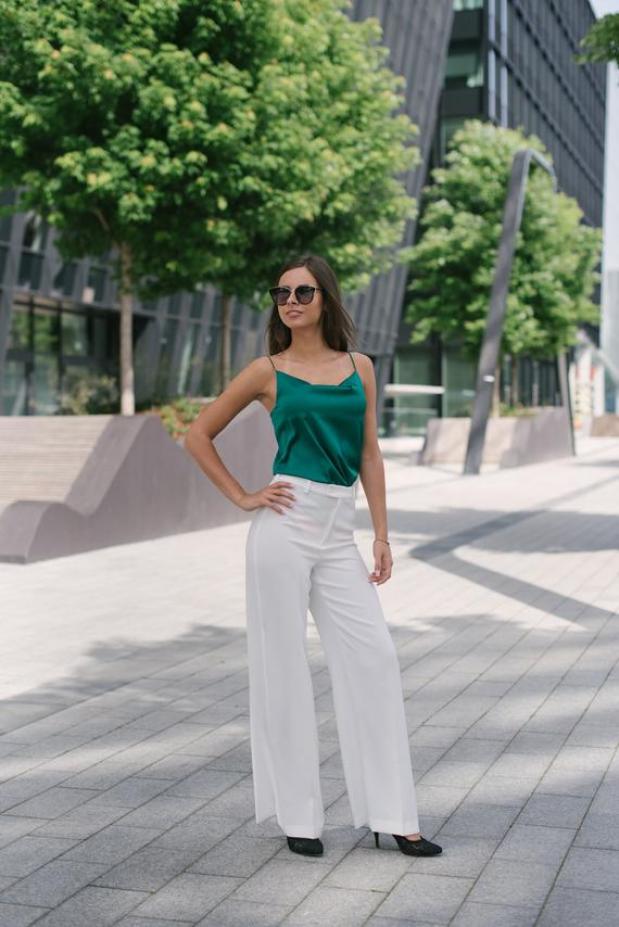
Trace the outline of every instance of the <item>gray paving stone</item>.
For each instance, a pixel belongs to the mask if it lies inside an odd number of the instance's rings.
[[[470,791],[468,795],[468,804],[494,805],[523,807],[531,795],[536,789],[538,782],[537,778],[513,778],[501,776],[492,776],[487,772]]]
[[[63,784],[67,787],[88,788],[100,790],[107,790],[142,770],[144,766],[144,760],[137,760],[132,763],[127,761],[127,759],[121,760],[112,757],[103,760],[79,772],[75,773],[65,780]]]
[[[597,814],[590,811],[585,817],[581,826],[574,840],[575,846],[590,847],[619,851],[619,814]]]
[[[500,842],[500,838],[480,838],[468,836],[455,837],[441,833],[438,841],[444,850],[439,856],[426,858],[422,857],[414,859],[414,871],[434,875],[444,875],[477,878],[493,855],[496,847]]]
[[[507,806],[474,804],[467,801],[460,806],[441,828],[440,835],[483,837],[490,838],[503,836],[519,812],[517,807]]]
[[[443,786],[470,787],[477,783],[491,764],[491,762],[466,762],[462,761],[448,762],[443,756],[425,775],[421,780],[422,783],[433,786]]]
[[[93,878],[93,884],[104,887],[153,892],[160,888],[171,879],[183,872],[194,862],[198,853],[194,851],[173,851],[166,848],[155,848],[147,846],[128,857],[118,864]]]
[[[576,834],[576,829],[514,823],[511,828],[497,847],[494,854],[495,858],[525,862],[538,862],[553,865],[562,861],[566,854]]]
[[[187,870],[191,873],[201,873],[213,875],[225,875],[239,877],[248,877],[258,870],[264,863],[280,851],[279,843],[271,839],[249,838],[243,833],[234,832],[219,842],[211,849],[199,856]],[[323,834],[325,843],[328,838]]]
[[[28,906],[6,903],[0,903],[0,923],[1,927],[26,927],[46,913],[46,908]]]
[[[271,904],[262,904],[255,901],[242,901],[232,897],[225,899],[219,904],[204,918],[197,923],[195,927],[248,927],[249,923],[253,927],[279,927],[289,912],[289,906]],[[129,927],[143,927],[140,923]]]
[[[155,796],[169,788],[169,784],[166,780],[148,779],[134,776],[130,776],[98,795],[99,802],[109,803],[113,805],[125,806],[129,808],[135,808],[147,802]]]
[[[193,927],[194,921],[183,921],[155,918],[147,918],[135,917],[130,915],[117,922],[117,927]]]
[[[536,791],[552,793],[558,795],[569,795],[578,797],[591,798],[595,795],[603,775],[603,771],[597,770],[575,769],[564,767],[556,767],[552,764],[539,782]]]
[[[541,825],[574,828],[579,826],[589,806],[589,800],[585,798],[565,795],[556,795],[536,792],[529,799],[519,816],[518,823],[523,824],[529,823]]]
[[[79,842],[74,839],[66,839],[50,837],[39,837],[35,835],[27,835],[0,849],[0,873],[4,876],[25,876],[51,860],[62,855]]]
[[[90,800],[97,794],[94,790],[66,788],[60,786],[51,788],[32,798],[14,805],[10,809],[12,814],[21,816],[53,819],[59,817],[67,811]]]
[[[423,810],[424,815],[437,816],[449,816],[467,796],[469,792],[468,788],[459,788],[444,786],[436,786],[429,784],[424,779],[416,785],[416,790],[418,807]]]
[[[488,776],[497,777],[504,777],[512,779],[525,778],[535,778],[539,780],[543,775],[551,763],[552,757],[547,754],[524,754],[506,751],[487,769]]]
[[[568,887],[576,887],[601,891],[615,891],[619,883],[619,851],[593,848],[573,847],[569,852],[557,880],[557,885]]]
[[[364,890],[382,893],[390,891],[399,879],[409,868],[409,858],[399,852],[395,854],[391,852],[377,853],[376,848],[368,849],[361,847],[357,847],[341,859],[331,870],[320,885],[332,888],[356,889],[362,886]],[[328,863],[329,859],[328,854],[323,860]]]
[[[442,757],[442,762],[459,762],[487,763],[488,766],[498,758],[505,748],[502,741],[486,740],[464,736],[454,743]]]
[[[215,798],[211,800],[203,808],[204,814],[238,819],[243,822],[254,814],[254,806],[253,789],[246,788],[241,784],[236,784],[231,786]]]
[[[79,889],[95,880],[106,867],[106,864],[97,864],[74,861],[53,860],[17,882],[0,894],[0,902],[5,903],[9,902],[27,905],[36,905],[51,908],[56,906]]]
[[[257,872],[241,883],[234,893],[234,898],[245,901],[254,900],[263,903],[271,902],[281,905],[287,905],[291,908],[299,903],[328,874],[330,867],[323,862],[324,857],[306,857],[295,853],[294,859],[280,858],[270,860]],[[288,856],[293,856],[289,851]]]
[[[387,918],[391,917],[408,918],[414,923],[419,919],[439,924],[448,924],[459,908],[473,884],[473,880],[457,877],[410,873],[402,877],[395,887],[375,911],[375,915]]]
[[[60,771],[46,769],[42,770],[35,768],[30,771],[23,771],[20,764],[16,767],[12,761],[17,758],[10,757],[4,759],[2,765],[2,775],[7,779],[0,784],[0,811],[19,814],[13,810],[17,805],[26,801],[27,799],[45,792],[60,782],[66,780],[68,774],[66,770]]]
[[[536,907],[516,907],[498,904],[478,903],[467,900],[451,923],[451,927],[534,927],[540,910]]]
[[[287,926],[308,925],[308,927],[324,927],[326,922],[335,923],[342,927],[361,927],[378,904],[381,896],[375,891],[348,888],[344,889],[322,885],[309,894],[281,923]]]
[[[616,814],[619,807],[619,784],[605,780],[600,786],[590,806],[590,812],[596,814]]]
[[[49,646],[61,622],[68,644],[83,653],[104,642],[105,657],[80,670],[54,662],[64,679],[50,682],[29,676],[30,647],[13,648],[32,689],[0,706],[6,724],[0,746],[0,860],[20,871],[0,874],[0,925],[36,922],[61,927],[123,925],[127,927],[264,927],[284,923],[359,923],[366,927],[491,927],[529,927],[543,910],[537,927],[608,924],[615,912],[619,821],[619,730],[614,722],[619,695],[619,557],[609,525],[619,514],[619,440],[596,439],[615,449],[591,457],[534,465],[527,480],[506,471],[466,480],[467,500],[463,505],[461,477],[387,461],[398,487],[399,526],[393,538],[401,567],[381,594],[399,656],[422,833],[444,845],[441,857],[406,858],[387,834],[378,852],[368,827],[352,828],[328,668],[314,623],[309,621],[308,652],[315,694],[325,815],[325,856],[314,859],[291,855],[275,817],[256,825],[253,812],[246,642],[238,571],[209,575],[209,558],[195,552],[197,538],[238,560],[247,523],[141,544],[132,558],[113,549],[31,566],[27,608],[16,622],[24,578],[12,565],[0,564],[0,580],[11,580],[2,630],[18,637],[37,597],[44,607]],[[124,603],[134,616],[135,639],[111,644],[121,628],[117,611],[89,612],[112,562],[119,577]],[[189,594],[172,602],[161,584],[181,551]],[[79,621],[73,622],[58,591],[69,576]],[[423,504],[429,527],[422,535],[411,527]],[[368,511],[363,512],[362,543],[371,539]],[[154,644],[150,632],[153,619],[165,634]],[[150,599],[140,599],[147,564]],[[566,530],[566,521],[577,517],[578,531]],[[578,553],[564,540],[577,537]]]
[[[166,784],[167,795],[192,798],[201,798],[205,801],[213,799],[238,782],[242,774],[234,771],[214,770],[201,769],[182,780],[172,785]]]
[[[167,830],[151,842],[154,847],[168,847],[172,849],[200,850],[205,852],[225,837],[237,829],[239,825],[238,821],[231,821],[213,816],[209,817],[201,816],[200,812],[197,812]],[[264,823],[256,831],[256,836],[264,836]],[[277,831],[281,832],[278,826]]]
[[[0,814],[0,849],[20,837],[32,832],[44,824],[46,819],[38,819],[29,817],[24,818],[7,813],[5,814]]]
[[[204,768],[204,757],[185,754],[178,754],[173,752],[168,755],[160,758],[148,764],[135,773],[136,777],[145,778],[167,779],[173,781],[178,781]]]
[[[416,729],[409,739],[410,745],[413,750],[421,746],[428,746],[437,748],[442,747],[446,749],[457,743],[462,736],[466,733],[466,727],[434,726],[430,724],[423,724]]]
[[[134,908],[145,897],[145,893],[123,891],[87,886],[65,901],[59,906],[36,922],[44,927],[107,927],[115,923],[126,913]]]
[[[595,891],[585,888],[577,889],[558,886],[553,889],[535,927],[609,927],[617,923],[617,912],[619,908],[619,893],[604,891]]]
[[[557,859],[554,865],[538,862],[524,862],[517,860],[496,858],[490,860],[472,889],[467,899],[471,902],[526,907],[541,907],[552,886],[561,861]]]
[[[505,749],[506,754],[542,755],[554,758],[562,747],[566,742],[565,735],[563,734],[533,731],[520,731],[513,739]]]
[[[175,877],[135,908],[131,913],[136,917],[146,916],[182,920],[196,921],[203,917],[225,897],[232,893],[244,880],[231,877],[203,875],[184,873]]]
[[[570,733],[566,743],[581,746],[611,747],[616,748],[619,744],[619,731],[617,726],[601,722],[597,723],[585,720],[581,720],[574,727]]]
[[[423,921],[416,919],[413,923],[407,918],[398,918],[373,916],[366,922],[365,927],[414,927],[429,927],[440,927],[440,925],[434,924],[424,920]]]
[[[94,799],[55,819],[43,823],[42,818],[36,829],[36,836],[49,836],[83,838],[90,836],[103,828],[127,815],[127,808],[111,805],[98,805]]]
[[[128,857],[134,852],[160,835],[160,831],[147,828],[133,828],[112,824],[78,844],[74,849],[70,850],[64,854],[64,859],[76,859],[93,862],[104,862],[113,865]]]
[[[179,796],[165,794],[157,796],[125,814],[122,819],[123,826],[151,827],[162,831],[188,817],[193,813],[204,806],[204,800],[199,798],[184,798]]]

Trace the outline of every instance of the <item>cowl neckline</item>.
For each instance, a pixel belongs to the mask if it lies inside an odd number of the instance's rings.
[[[326,387],[337,388],[344,385],[347,381],[351,379],[356,375],[358,375],[358,371],[356,369],[340,382],[336,384],[316,383],[312,383],[302,378],[292,375],[280,370],[276,369],[276,373],[298,381],[310,387]]]

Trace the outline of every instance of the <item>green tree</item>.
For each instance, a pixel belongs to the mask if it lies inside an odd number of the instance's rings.
[[[613,62],[619,66],[619,13],[605,15],[593,24],[580,43],[585,50],[584,54],[576,57],[579,63],[594,62]]]
[[[15,208],[36,210],[58,229],[57,247],[65,260],[111,252],[121,304],[121,412],[134,413],[131,317],[134,295],[148,299],[209,283],[221,289],[225,323],[232,294],[262,309],[261,294],[272,280],[273,269],[292,250],[311,248],[327,253],[348,287],[364,285],[373,274],[408,256],[397,248],[406,218],[414,215],[415,205],[395,175],[418,161],[417,148],[406,145],[416,129],[404,114],[394,115],[402,82],[384,64],[386,50],[379,45],[380,28],[376,19],[354,24],[342,11],[344,0],[174,0],[117,0],[111,5],[88,0],[5,0],[0,25],[0,49],[4,78],[0,85],[0,184],[22,188]],[[228,379],[229,324],[222,340],[222,386]]]
[[[539,138],[471,119],[455,133],[443,167],[433,170],[433,183],[424,189],[420,240],[414,247],[411,265],[410,302],[406,311],[406,320],[414,325],[411,342],[424,341],[433,332],[460,341],[466,357],[477,360],[485,328],[511,165],[515,151],[529,146],[553,162]],[[501,346],[502,352],[515,356],[526,353],[538,358],[549,357],[576,341],[579,323],[599,321],[599,309],[591,300],[601,248],[601,231],[582,224],[582,212],[575,199],[554,190],[548,173],[533,166],[530,170],[522,218],[511,274]]]

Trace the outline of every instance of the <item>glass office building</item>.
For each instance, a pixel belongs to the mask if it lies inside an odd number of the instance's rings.
[[[573,60],[579,41],[594,18],[588,0],[560,4],[546,0],[354,0],[347,14],[357,21],[375,15],[381,22],[390,67],[406,79],[403,109],[419,127],[420,164],[403,178],[408,193],[418,199],[431,167],[440,162],[453,131],[467,116],[480,116],[501,125],[519,125],[538,134],[553,152],[560,188],[577,197],[589,222],[600,224],[603,180],[604,66],[578,65]],[[18,214],[0,219],[0,415],[56,414],[62,392],[78,372],[118,376],[119,316],[115,282],[106,259],[63,263],[54,246],[54,231],[34,215]],[[471,401],[474,372],[454,345],[441,345],[438,339],[412,347],[402,319],[406,297],[407,269],[402,265],[375,277],[367,289],[345,300],[359,331],[359,348],[373,358],[377,379],[381,433],[421,433],[429,415],[463,414]],[[220,297],[211,287],[192,293],[182,293],[135,306],[133,328],[136,408],[171,397],[211,395],[219,389]],[[233,300],[231,358],[233,374],[264,350],[265,318]],[[521,396],[532,403],[551,400],[555,392],[554,365],[523,361],[521,372]],[[385,400],[385,385],[390,382],[444,386],[445,394]],[[416,222],[407,222],[402,245],[414,242]]]
[[[560,4],[550,0],[454,0],[454,14],[437,119],[428,168],[440,165],[455,131],[470,117],[536,134],[551,152],[560,190],[577,199],[587,224],[602,226],[604,169],[606,65],[577,64],[574,57],[582,51],[579,44],[595,19],[589,0],[574,0]],[[396,398],[386,422],[392,433],[412,434],[425,432],[428,417],[469,414],[474,394],[476,366],[462,356],[457,344],[444,344],[436,337],[421,345],[409,345],[410,327],[402,321],[394,359],[393,380],[399,383],[441,385],[445,393]],[[512,376],[518,380],[518,399],[526,405],[559,404],[555,358],[539,361],[524,356],[514,372],[506,358],[501,373],[501,401],[509,402]],[[597,342],[597,332],[587,325],[587,329]]]
[[[0,220],[0,413],[9,415],[57,413],[60,394],[76,371],[118,376],[119,314],[115,286],[108,262],[88,260],[63,264],[53,245],[54,232],[36,216],[19,214]],[[136,405],[138,409],[155,400],[186,395],[211,395],[219,389],[217,356],[220,340],[220,300],[217,292],[207,286],[197,294],[182,293],[148,304],[136,303],[133,328]],[[423,153],[422,163],[404,178],[408,192],[417,197],[424,180],[432,140],[453,11],[451,0],[406,0],[355,0],[347,13],[356,21],[371,15],[379,17],[390,54],[388,65],[408,79],[403,108],[420,128],[417,141]],[[375,277],[366,291],[354,295],[346,302],[360,332],[360,348],[374,359],[379,387],[390,378],[406,277],[405,267]],[[267,314],[259,315],[233,300],[231,362],[233,374],[258,355],[265,353],[264,334]],[[414,223],[408,222],[405,238],[409,244],[413,239]]]

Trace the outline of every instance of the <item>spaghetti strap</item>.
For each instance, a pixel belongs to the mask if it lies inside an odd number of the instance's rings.
[[[267,355],[275,371],[276,370],[277,372],[277,369],[274,364],[272,360],[270,355]]]
[[[353,364],[353,367],[356,372],[356,365],[352,354],[349,350],[348,352],[350,357]]]

